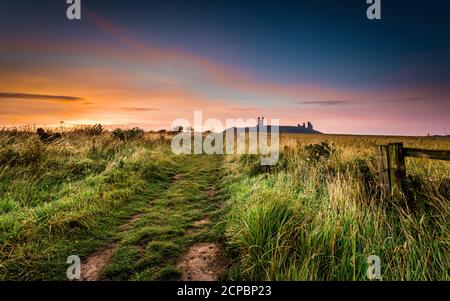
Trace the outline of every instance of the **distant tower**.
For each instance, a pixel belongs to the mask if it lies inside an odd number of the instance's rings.
[[[308,121],[307,126],[308,129],[313,130],[313,126],[311,122]]]
[[[258,123],[257,127],[261,127],[264,126],[264,117],[258,117]]]

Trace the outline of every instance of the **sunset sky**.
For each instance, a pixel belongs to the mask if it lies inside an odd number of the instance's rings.
[[[127,127],[140,126],[149,129],[169,128],[174,119],[182,118],[193,119],[193,110],[202,110],[205,118],[277,118],[284,125],[312,122],[317,130],[327,133],[420,135],[435,134],[450,134],[450,1],[436,0],[426,1],[382,0],[382,20],[371,21],[366,18],[366,0],[323,1],[220,1],[82,0],[82,20],[72,22],[66,18],[66,0],[2,0],[0,8],[0,126],[34,124],[52,126],[64,120],[67,125],[101,123],[106,125]]]

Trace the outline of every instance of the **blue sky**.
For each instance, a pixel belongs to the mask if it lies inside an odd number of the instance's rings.
[[[211,101],[211,107],[240,106],[249,114],[271,113],[286,123],[296,122],[294,111],[299,110],[298,118],[313,118],[328,132],[411,134],[423,134],[449,128],[450,44],[450,2],[437,0],[432,1],[382,0],[382,20],[370,21],[366,18],[367,5],[364,0],[330,1],[216,1],[212,0],[168,1],[118,1],[108,0],[82,1],[82,21],[70,21],[65,18],[66,5],[64,0],[36,1],[19,1],[5,0],[0,11],[0,54],[0,66],[20,79],[26,74],[41,78],[49,83],[44,90],[35,85],[26,87],[30,80],[9,86],[8,93],[62,94],[84,93],[89,102],[104,106],[109,95],[100,93],[99,84],[82,89],[80,79],[74,77],[76,72],[67,72],[67,79],[75,82],[73,91],[54,80],[54,92],[51,88],[51,80],[64,70],[78,68],[86,72],[90,68],[108,70],[134,79],[125,86],[125,80],[121,83],[129,93],[127,100],[132,105],[148,105],[163,110],[160,103],[151,92],[147,97],[142,87],[136,88],[136,80],[144,86],[166,91],[161,82],[174,79],[173,91],[179,92],[206,109]],[[131,62],[125,55],[141,58],[145,49],[157,50],[158,55],[166,52],[172,55],[147,65],[147,58]],[[86,107],[78,119],[83,120],[92,119],[101,120],[102,116],[88,113]],[[378,114],[388,107],[396,113],[381,120]],[[339,124],[351,118],[355,121],[354,129]],[[113,52],[106,59],[102,54],[103,47]],[[182,107],[182,97],[177,95],[176,105]],[[170,121],[161,119],[157,125],[162,126]],[[84,50],[75,53],[69,50],[79,48]],[[4,121],[13,118],[4,114]],[[115,121],[121,117],[114,112]],[[422,130],[424,122],[430,126]],[[44,120],[46,116],[39,115],[39,120]],[[118,100],[112,100],[113,104],[119,105]],[[42,66],[41,74],[35,70]],[[135,122],[145,122],[136,117]],[[377,126],[381,121],[386,127]],[[225,117],[233,117],[229,111]]]

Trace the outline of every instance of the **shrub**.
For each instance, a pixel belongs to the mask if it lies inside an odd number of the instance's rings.
[[[96,124],[92,126],[87,126],[85,129],[86,134],[89,136],[98,136],[102,134],[103,132],[103,128],[101,124]]]
[[[112,133],[112,136],[116,139],[123,140],[129,140],[141,138],[144,136],[144,130],[137,127],[134,127],[136,128],[125,130],[123,130],[119,128],[115,129]]]
[[[265,173],[270,171],[270,166],[261,164],[261,158],[259,155],[253,154],[244,154],[239,157],[239,162],[243,172],[247,174],[252,176]]]
[[[321,143],[317,144],[312,144],[305,147],[305,149],[308,154],[308,158],[314,160],[318,160],[322,158],[328,159],[331,154],[335,152],[335,149],[334,144],[330,145],[329,145],[327,141],[322,141]]]

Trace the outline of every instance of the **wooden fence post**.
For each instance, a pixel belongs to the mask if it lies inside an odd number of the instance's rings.
[[[406,176],[406,172],[405,157],[426,158],[426,159],[443,160],[450,161],[450,150],[426,150],[410,148],[403,148],[403,143],[391,143],[387,145],[378,145],[378,164],[381,189],[386,196],[396,197],[403,193],[403,182]]]
[[[378,164],[381,188],[385,195],[396,197],[403,192],[403,185],[402,183],[406,175],[406,171],[403,147],[403,143],[391,143],[387,145],[378,145]]]
[[[403,151],[403,143],[393,143],[388,145],[389,169],[390,192],[392,196],[396,197],[403,192],[403,181],[406,175],[406,171],[405,162]]]

